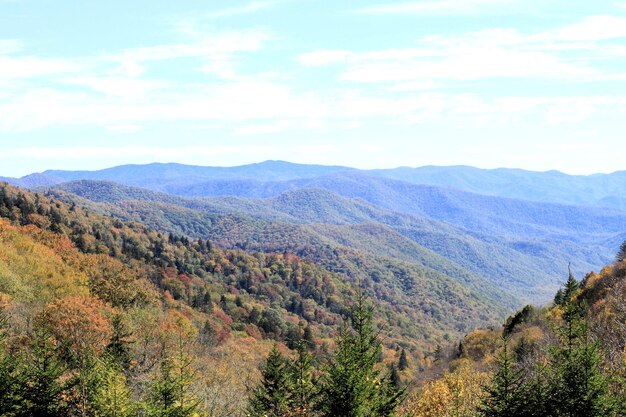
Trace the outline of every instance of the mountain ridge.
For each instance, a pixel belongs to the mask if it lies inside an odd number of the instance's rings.
[[[577,272],[584,273],[605,262],[612,250],[604,235],[596,238],[606,246],[597,243],[592,249],[575,241],[583,241],[583,236],[570,242],[546,238],[540,239],[528,233],[524,236],[501,236],[488,234],[430,217],[398,212],[374,205],[363,199],[346,197],[324,189],[302,189],[289,191],[277,197],[262,199],[231,197],[193,198],[181,197],[110,183],[79,181],[59,185],[56,189],[67,191],[91,200],[113,204],[120,214],[137,220],[152,221],[152,227],[174,228],[178,232],[225,242],[232,246],[259,249],[265,248],[298,250],[311,242],[306,230],[313,231],[317,239],[322,236],[329,237],[335,242],[349,242],[349,246],[375,253],[383,252],[405,261],[407,240],[454,262],[459,266],[494,282],[515,278],[521,281],[512,286],[518,296],[524,293],[533,294],[531,288],[545,279],[545,294],[553,293],[563,270],[572,258],[576,258],[574,267]],[[383,247],[356,226],[372,223],[382,225],[393,231],[393,246]],[[213,222],[212,215],[243,216],[257,220],[251,222],[238,216],[237,225],[224,228]],[[409,250],[416,259],[434,261],[420,249]],[[307,227],[287,234],[285,227],[297,227]],[[437,261],[429,266],[441,270]],[[183,207],[189,211],[181,212],[179,207]],[[561,234],[573,233],[565,229]],[[626,224],[626,217],[621,221]]]
[[[626,187],[626,171],[616,171],[608,174],[600,173],[585,175],[573,175],[554,170],[542,171],[533,171],[516,168],[483,169],[464,165],[442,166],[429,165],[420,167],[400,167],[388,169],[359,169],[342,166],[308,165],[276,160],[271,160],[257,163],[230,167],[197,166],[174,163],[132,164],[92,171],[76,171],[50,170],[17,178],[1,178],[14,185],[26,187],[57,184],[66,181],[82,179],[107,180],[169,192],[176,189],[199,187],[202,182],[206,188],[209,183],[203,180],[218,181],[241,181],[240,187],[261,182],[290,181],[346,172],[359,173],[369,176],[398,180],[416,184],[447,187],[479,194],[543,202],[604,207],[626,210],[626,198],[621,191]]]

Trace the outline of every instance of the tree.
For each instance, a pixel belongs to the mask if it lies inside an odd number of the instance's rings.
[[[592,417],[609,415],[608,384],[607,378],[603,375],[600,369],[600,350],[598,344],[591,341],[586,323],[582,316],[582,307],[571,302],[565,306],[563,327],[559,330],[560,344],[552,348],[551,357],[552,374],[550,384],[553,390],[556,412],[558,416],[573,417]]]
[[[559,288],[554,298],[554,304],[559,306],[563,305],[565,301],[564,292],[562,288]]]
[[[68,405],[65,394],[72,388],[73,380],[62,381],[61,377],[66,370],[58,358],[58,349],[51,334],[44,328],[37,328],[24,364],[24,367],[21,371],[22,375],[20,394],[20,405],[16,415],[25,416],[54,417],[67,414]]]
[[[621,262],[626,260],[626,239],[620,246],[620,247],[616,256],[616,260],[617,262]]]
[[[312,365],[313,359],[309,351],[305,341],[301,341],[297,348],[297,356],[291,365],[292,390],[291,403],[292,415],[302,417],[311,415],[311,406],[315,392],[312,379]]]
[[[118,365],[125,371],[129,370],[131,359],[131,346],[133,342],[131,338],[132,334],[128,329],[121,314],[116,314],[113,318],[111,323],[112,329],[112,334],[109,342],[106,348],[106,352],[110,355],[114,362]]]
[[[497,364],[497,368],[492,378],[491,383],[484,388],[486,394],[480,409],[480,415],[487,417],[518,417],[527,416],[529,412],[525,409],[526,397],[525,399],[524,380],[522,371],[516,367],[513,355],[509,354],[508,343],[508,339],[503,337],[503,345],[502,350],[498,357]]]
[[[571,271],[571,263],[569,267],[568,265],[569,271],[568,279],[566,282],[563,293],[563,299],[564,303],[570,302],[572,298],[576,293],[580,287],[579,283],[573,275]]]
[[[252,395],[249,402],[248,413],[251,417],[284,417],[289,413],[292,400],[292,382],[287,363],[285,359],[275,345],[268,355],[265,365],[262,371],[262,380],[259,386],[255,390]]]
[[[402,385],[400,374],[398,370],[398,368],[395,364],[391,364],[389,368],[391,382],[395,387],[400,388]]]
[[[5,340],[6,339],[5,330],[6,319],[0,310],[0,415],[11,415],[11,414],[20,401],[18,393],[18,388],[20,384],[19,377],[17,373],[18,362],[16,357],[11,355],[6,351]]]
[[[454,372],[447,372],[440,378],[425,385],[413,402],[407,406],[411,416],[418,417],[476,417],[476,411],[484,394],[484,382],[487,377],[485,373],[475,369],[468,359],[461,359]]]
[[[197,408],[197,402],[190,398],[189,386],[192,381],[191,375],[189,372],[189,362],[184,358],[182,362],[176,361],[171,358],[163,358],[160,363],[160,370],[158,378],[153,382],[148,409],[149,416],[154,417],[186,417],[195,415]]]
[[[398,369],[401,371],[408,369],[409,365],[407,355],[405,349],[403,348],[400,355],[398,363]]]
[[[174,347],[168,347],[167,340],[162,343],[162,357],[159,364],[159,372],[152,384],[148,406],[148,414],[152,417],[189,417],[197,414],[199,404],[192,392],[192,387],[195,375],[192,365],[192,358],[189,353],[189,339],[191,335],[186,326],[191,325],[185,320],[178,316],[175,325],[169,327],[168,334],[174,333],[176,339]],[[168,351],[175,348],[173,354]]]
[[[378,333],[374,330],[372,320],[373,309],[365,303],[364,297],[360,293],[351,315],[351,328],[342,330],[337,343],[337,349],[327,366],[321,382],[320,399],[317,407],[323,417],[372,417],[393,416],[397,407],[403,398],[404,390],[394,387],[389,375],[382,376],[376,367],[382,348],[382,344]]]
[[[135,406],[131,396],[131,391],[127,385],[126,376],[115,367],[110,365],[101,370],[101,383],[95,397],[95,408],[99,417],[129,417],[135,414]]]
[[[307,348],[311,350],[315,348],[315,342],[313,332],[311,327],[310,324],[306,324],[308,325],[304,328],[303,337],[304,342],[307,344]]]

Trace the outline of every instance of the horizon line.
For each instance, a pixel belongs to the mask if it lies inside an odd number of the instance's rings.
[[[291,165],[306,166],[312,166],[332,168],[345,168],[346,170],[365,171],[390,171],[404,169],[443,168],[467,168],[485,171],[496,171],[500,170],[519,171],[542,174],[554,173],[574,177],[586,177],[618,174],[626,171],[626,170],[619,170],[611,172],[596,172],[588,174],[572,174],[557,169],[541,170],[534,170],[516,167],[507,167],[503,166],[494,168],[485,168],[466,164],[438,165],[432,164],[415,166],[403,165],[387,168],[358,168],[345,165],[314,163],[301,163],[278,159],[269,159],[261,161],[235,165],[207,165],[187,164],[175,161],[165,162],[132,163],[116,165],[103,168],[90,170],[78,169],[66,169],[50,168],[43,171],[34,172],[18,177],[0,175],[0,178],[15,179],[22,179],[37,175],[44,175],[47,173],[56,171],[73,172],[87,172],[91,173],[98,172],[125,167],[145,167],[155,165],[177,165],[186,167],[203,168],[229,169],[246,167],[256,165],[261,165],[271,163],[282,163]]]

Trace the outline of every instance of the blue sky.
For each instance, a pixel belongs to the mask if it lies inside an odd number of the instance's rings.
[[[626,169],[623,149],[626,136],[626,0],[587,1],[567,0],[432,0],[400,2],[279,0],[239,1],[0,0],[0,175],[17,176],[49,168],[94,169],[125,163],[176,162],[205,165],[235,165],[272,159],[373,168],[377,167],[465,164],[488,168],[505,166],[583,174]]]

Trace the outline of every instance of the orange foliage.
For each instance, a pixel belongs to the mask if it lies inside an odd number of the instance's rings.
[[[48,305],[40,315],[39,320],[45,325],[49,326],[57,340],[67,343],[72,350],[79,353],[101,353],[110,339],[112,332],[111,324],[109,320],[112,310],[97,298],[86,296],[69,296]]]

